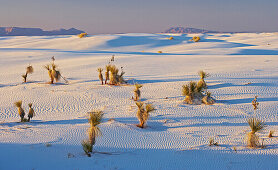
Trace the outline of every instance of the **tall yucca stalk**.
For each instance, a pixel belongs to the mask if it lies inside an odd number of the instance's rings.
[[[28,74],[32,74],[34,71],[33,67],[30,65],[27,67],[26,68],[26,73],[22,75],[24,83],[28,82],[27,81],[27,78]]]
[[[139,125],[138,123],[137,127],[144,128],[146,123],[149,118],[149,113],[155,110],[155,109],[152,104],[146,104],[145,109],[144,107],[144,103],[142,102],[136,102],[137,108],[138,106],[137,117],[139,121]]]
[[[101,132],[98,126],[101,122],[103,117],[103,112],[101,111],[91,111],[93,112],[89,112],[89,117],[88,119],[90,126],[88,130],[89,141],[83,141],[82,145],[84,151],[89,157],[91,152],[92,153],[93,146],[95,143],[96,137],[100,136],[101,134]]]
[[[107,82],[109,79],[109,74],[111,65],[106,65],[105,69],[106,67],[105,78],[105,84],[107,84]]]
[[[199,87],[203,88],[207,88],[207,86],[204,80],[205,78],[209,77],[209,74],[205,72],[202,70],[200,71],[198,72],[200,73],[198,73],[200,77],[200,79],[197,85]]]
[[[249,125],[251,129],[251,133],[250,131],[247,135],[247,146],[250,147],[254,148],[260,146],[259,139],[259,137],[254,133],[261,131],[265,126],[264,122],[258,119],[254,118],[250,118],[247,120]]]
[[[25,113],[22,107],[22,101],[20,101],[22,100],[18,101],[14,103],[17,108],[18,108],[18,112],[21,118],[21,122],[25,121],[24,120]]]
[[[144,85],[139,84],[135,84],[134,97],[134,101],[140,100],[139,99],[141,95],[141,93],[140,88]]]
[[[102,68],[98,68],[97,70],[99,73],[99,79],[101,82],[103,86],[103,77],[102,73],[103,69]]]
[[[34,114],[35,115],[34,111],[32,107],[32,103],[29,103],[28,105],[29,107],[28,120],[26,121],[30,122],[30,119],[33,118]]]
[[[257,110],[258,108],[259,102],[257,102],[257,97],[259,96],[254,96],[256,97],[252,100],[252,104],[254,108],[254,110]]]
[[[185,97],[184,101],[188,104],[193,104],[194,94],[198,91],[196,90],[197,86],[196,82],[191,81],[189,84],[185,85],[182,86],[182,93]]]

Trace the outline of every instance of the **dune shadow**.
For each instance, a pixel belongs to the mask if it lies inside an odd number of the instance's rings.
[[[231,54],[229,55],[278,55],[278,50],[274,50],[260,49],[241,49],[239,52]]]
[[[221,100],[217,100],[217,103],[234,104],[251,104],[251,103],[254,98],[243,98],[241,99],[235,99]],[[261,102],[276,102],[278,101],[278,97],[272,97],[270,98],[259,98],[258,101]]]

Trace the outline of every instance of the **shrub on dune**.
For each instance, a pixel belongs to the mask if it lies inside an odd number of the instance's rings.
[[[30,103],[28,105],[29,107],[28,120],[26,121],[30,122],[30,119],[32,119],[34,115],[34,111],[32,107],[32,103]]]
[[[185,97],[184,101],[188,104],[193,104],[194,96],[195,98],[198,92],[197,87],[197,83],[192,81],[189,84],[185,85],[182,86],[182,93]]]
[[[123,75],[126,73],[122,70],[120,74],[119,73],[119,69],[114,65],[110,65],[109,68],[109,84],[112,85],[118,85],[126,83],[126,82],[123,77]]]
[[[16,102],[15,101],[15,106],[18,108],[18,112],[21,118],[21,122],[24,122],[24,119],[25,113],[22,107],[22,101],[21,100]]]
[[[207,105],[211,105],[215,103],[215,101],[211,96],[211,92],[206,92],[206,97],[205,95],[202,99],[202,102]]]
[[[141,89],[142,85],[140,84],[135,84],[134,97],[134,101],[140,100],[139,99],[141,95],[140,87]]]
[[[270,130],[268,136],[269,138],[273,137],[274,131],[272,130]]]
[[[83,38],[87,36],[87,33],[82,33],[78,34],[79,39],[80,38]]]
[[[88,130],[88,134],[89,138],[87,141],[83,141],[82,143],[83,149],[87,156],[91,156],[91,155],[93,148],[94,143],[95,145],[96,137],[97,137],[101,135],[101,132],[98,126],[101,122],[103,117],[103,112],[101,111],[91,111],[93,112],[89,112],[89,117],[88,119],[90,126]]]
[[[48,72],[49,78],[50,76],[50,84],[54,84],[54,81],[58,82],[62,77],[67,84],[68,82],[65,77],[62,76],[60,71],[57,69],[57,65],[54,63],[55,59],[53,55],[52,59],[52,63],[50,64],[45,65],[44,67]]]
[[[253,98],[252,104],[254,108],[254,110],[257,110],[258,108],[259,102],[257,102],[257,97],[259,96],[255,96],[254,100]]]
[[[148,119],[149,119],[149,113],[155,110],[155,109],[152,104],[146,104],[144,108],[144,103],[142,102],[136,102],[137,108],[138,106],[137,117],[139,121],[139,125],[138,123],[137,127],[144,128],[146,124]]]
[[[190,40],[192,41],[193,40],[195,42],[199,42],[200,41],[200,37],[199,36],[195,36]]]
[[[27,81],[27,78],[28,74],[32,74],[34,71],[33,67],[30,65],[27,67],[26,68],[26,73],[22,75],[24,83],[28,82]]]
[[[99,79],[101,82],[103,86],[103,77],[102,73],[103,69],[102,68],[98,68],[97,70],[99,73]]]
[[[248,121],[248,123],[251,129],[251,133],[250,131],[247,135],[247,146],[253,148],[259,147],[260,145],[259,141],[259,137],[256,134],[256,132],[258,132],[262,130],[265,126],[264,122],[261,121],[261,120],[254,118],[249,118]]]
[[[199,86],[203,88],[207,88],[207,86],[204,80],[205,78],[209,77],[209,74],[205,72],[202,70],[200,71],[198,72],[200,73],[198,73],[200,77],[200,79],[198,83],[198,87]]]

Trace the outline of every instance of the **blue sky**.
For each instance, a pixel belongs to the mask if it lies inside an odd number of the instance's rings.
[[[278,0],[43,0],[0,0],[0,27],[10,26],[29,27],[39,27],[48,30],[63,28],[70,28],[72,27],[84,30],[91,34],[100,33],[148,32],[161,32],[173,26],[192,27],[220,31],[261,31],[265,32],[278,31]]]

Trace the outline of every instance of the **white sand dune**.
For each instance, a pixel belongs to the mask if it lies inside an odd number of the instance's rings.
[[[278,119],[277,115],[278,105],[278,33],[243,33],[241,34],[199,34],[201,41],[197,43],[188,41],[196,34],[130,34],[96,35],[80,39],[76,36],[0,37],[0,169],[105,169],[278,169],[278,150],[277,137],[267,138],[269,130],[274,130],[274,136],[278,136]],[[192,80],[196,81],[200,78],[196,75],[199,70],[204,70],[212,75],[206,79],[209,90],[217,101],[215,105],[188,105],[181,102],[184,98],[181,93],[181,86]],[[97,139],[94,149],[100,152],[108,152],[113,155],[96,153],[89,158],[84,155],[80,142],[88,137],[86,132],[88,127],[87,113],[93,109],[104,109],[104,120],[100,127],[103,135]],[[112,55],[115,55],[115,64],[126,72],[125,77],[131,85],[119,86],[101,86],[98,77],[97,68],[106,66]],[[143,84],[142,90],[142,100],[146,103],[152,103],[157,109],[152,113],[146,129],[141,129],[135,126],[138,122],[136,115],[136,105],[132,99],[134,83]],[[267,127],[257,135],[264,139],[265,149],[250,149],[246,147],[246,134],[250,129],[246,120],[250,117],[255,117],[265,121]],[[69,85],[62,82],[55,85],[44,84],[49,81],[47,72],[42,66],[49,63],[52,56],[56,58],[56,63],[64,76],[68,79]],[[23,100],[23,107],[27,113],[28,105],[32,101],[36,115],[29,123],[17,123],[20,119],[14,104],[18,100]],[[25,67],[32,63],[35,72],[27,77],[28,83],[22,84],[21,76],[25,71]],[[250,101],[258,94],[259,109],[254,111]],[[219,146],[208,147],[208,141],[212,136]],[[168,36],[173,36],[175,40],[168,40]],[[75,156],[69,158],[69,153]],[[52,145],[47,148],[47,143]],[[156,51],[162,51],[161,55]],[[233,148],[237,149],[236,153]]]

